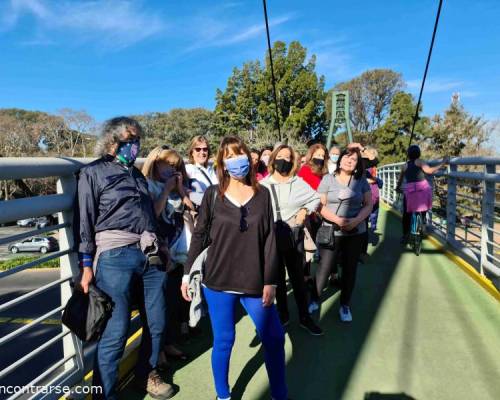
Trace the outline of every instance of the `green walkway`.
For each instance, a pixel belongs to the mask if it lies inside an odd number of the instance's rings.
[[[311,337],[297,326],[297,315],[293,315],[287,331],[286,351],[287,357],[287,375],[291,400],[362,400],[403,399],[434,400],[500,400],[500,304],[447,258],[426,241],[420,258],[399,247],[400,220],[391,213],[381,210],[379,231],[381,235],[378,246],[370,248],[371,256],[366,264],[360,266],[352,307],[354,321],[350,324],[341,324],[338,319],[338,294],[332,290],[326,291],[320,315],[316,315],[325,331],[325,337]],[[230,382],[233,386],[234,399],[257,400],[269,400],[267,380],[261,352],[251,323],[245,315],[237,324],[237,338],[231,362]],[[211,379],[209,327],[205,326],[205,337],[195,339],[186,350],[194,356],[189,364],[172,364],[173,381],[181,388],[175,400],[203,400],[215,398]],[[142,399],[142,395],[128,388],[121,394],[123,399]],[[289,298],[290,310],[295,311],[293,299]]]

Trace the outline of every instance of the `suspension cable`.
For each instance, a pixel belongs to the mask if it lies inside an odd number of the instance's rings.
[[[271,75],[273,90],[275,106],[276,116],[276,120],[277,124],[279,141],[282,142],[282,137],[280,127],[279,109],[277,95],[275,78],[274,71],[272,53],[270,37],[268,19],[266,0],[263,0],[263,4],[265,20],[266,29],[267,37],[267,41],[269,56],[270,61]]]
[[[413,139],[415,126],[418,119],[419,109],[421,102],[422,97],[427,75],[432,53],[434,44],[435,38],[440,16],[443,0],[440,0],[436,16],[431,42],[429,50],[426,64],[423,78],[421,86],[415,114],[413,119],[413,123],[409,142],[408,147],[411,145]]]

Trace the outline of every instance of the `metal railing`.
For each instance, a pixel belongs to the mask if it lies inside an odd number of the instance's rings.
[[[92,159],[50,158],[0,158],[0,181],[36,178],[57,177],[57,194],[0,201],[0,224],[10,223],[21,219],[51,215],[57,213],[59,221],[56,225],[4,237],[0,237],[0,245],[2,245],[51,232],[58,234],[59,250],[5,271],[0,271],[0,286],[3,278],[55,259],[60,259],[59,278],[53,281],[12,299],[0,305],[0,315],[6,311],[20,305],[36,301],[36,297],[56,288],[60,288],[59,304],[53,309],[45,311],[34,319],[0,338],[0,355],[7,343],[24,338],[29,344],[30,334],[34,335],[33,331],[51,317],[60,319],[62,311],[72,293],[70,285],[71,279],[79,274],[77,254],[74,248],[73,225],[73,211],[76,188],[75,173]],[[82,347],[82,342],[62,324],[61,330],[41,345],[24,354],[23,349],[16,349],[20,355],[17,360],[0,370],[0,382],[17,371],[35,358],[43,354],[52,346],[62,344],[62,356],[44,367],[43,372],[21,385],[25,389],[36,386],[54,387],[72,386],[82,382],[86,373],[92,369],[92,354],[95,346]],[[49,398],[59,398],[61,395],[42,393],[28,394],[19,391],[7,399],[26,398],[34,399]]]
[[[447,170],[442,169],[433,176],[428,178],[433,188],[433,207],[427,220],[428,228],[445,243],[449,245],[474,266],[480,274],[489,278],[500,291],[500,157],[467,157],[452,159]],[[396,163],[382,166],[378,170],[378,176],[385,182],[381,192],[381,199],[392,207],[402,212],[402,195],[396,192],[396,186],[404,163]],[[431,164],[439,162],[434,160]]]

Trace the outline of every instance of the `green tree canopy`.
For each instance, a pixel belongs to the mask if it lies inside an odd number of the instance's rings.
[[[138,119],[145,132],[145,136],[142,142],[142,155],[146,156],[149,151],[158,146],[166,144],[175,149],[182,155],[185,156],[191,140],[195,135],[204,135],[214,143],[218,140],[213,134],[212,112],[203,108],[184,109],[178,108],[173,109],[168,112],[162,112],[148,113],[131,117]]]
[[[298,42],[291,42],[288,48],[284,42],[276,41],[272,49],[277,94],[279,106],[279,113],[280,123],[284,131],[295,138],[304,137],[309,137],[314,133],[325,130],[326,126],[324,110],[324,77],[318,77],[315,71],[316,59],[314,55],[307,61],[307,49]],[[259,61],[246,62],[241,69],[235,68],[227,83],[225,90],[216,90],[215,126],[219,135],[236,134],[245,131],[268,130],[273,131],[277,129],[269,57],[266,57],[266,61],[263,67]]]
[[[393,98],[404,86],[404,82],[401,74],[389,69],[372,69],[364,72],[359,76],[352,79],[346,82],[341,82],[331,89],[326,101],[327,121],[331,120],[331,90],[349,90],[350,99],[350,116],[353,130],[355,134],[372,132],[381,126],[388,112]]]
[[[467,155],[477,155],[479,151],[488,140],[493,128],[481,117],[475,117],[466,111],[463,106],[459,101],[458,96],[454,96],[448,109],[445,111],[443,116],[437,115],[432,118],[432,133],[429,139],[429,148],[433,155],[437,156],[446,155],[454,156]]]
[[[384,124],[374,131],[376,147],[378,148],[381,165],[394,162],[404,161],[406,158],[406,152],[409,144],[410,134],[413,122],[413,118],[415,113],[416,105],[411,94],[403,92],[398,92],[393,97],[390,107],[389,113]],[[414,142],[419,142],[423,139],[429,136],[430,131],[429,120],[426,116],[418,120],[415,129]]]

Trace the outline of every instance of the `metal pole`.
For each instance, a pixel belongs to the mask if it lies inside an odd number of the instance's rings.
[[[409,142],[408,147],[411,145],[413,139],[415,126],[418,119],[419,108],[421,103],[422,96],[425,84],[432,53],[433,48],[441,11],[442,5],[443,0],[440,0],[437,13],[433,32],[430,46],[427,59],[426,65],[420,91],[416,109],[415,114],[413,119],[413,123]]]
[[[273,90],[275,104],[276,118],[277,125],[278,131],[278,137],[280,142],[282,142],[282,137],[280,128],[280,124],[279,111],[277,94],[275,80],[273,61],[269,29],[267,10],[266,0],[263,0],[263,4],[265,20],[267,39],[268,49],[270,62],[271,74]]]

